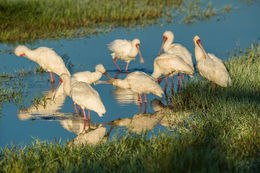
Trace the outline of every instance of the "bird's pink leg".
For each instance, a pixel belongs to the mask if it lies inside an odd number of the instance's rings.
[[[182,73],[182,82],[184,88],[184,79],[185,75],[186,74]]]
[[[84,116],[84,125],[83,132],[85,129],[86,125],[85,121],[86,123],[86,115],[85,110],[86,109],[82,108]]]
[[[73,105],[74,103],[74,107],[76,114],[78,114],[77,107],[76,108],[76,103],[74,101]]]
[[[88,118],[89,130],[90,128],[90,110],[88,110]]]
[[[141,94],[138,94],[139,98],[140,106],[140,113],[142,113],[142,98]]]
[[[78,105],[79,113],[80,116],[81,114],[81,106]]]
[[[113,59],[113,61],[116,66],[121,73],[121,69],[119,67],[116,62],[118,58],[117,57]]]
[[[212,82],[212,88],[215,89],[216,85],[216,83]]]
[[[171,84],[172,94],[174,94],[174,85],[173,76],[171,76]]]
[[[165,79],[165,87],[164,91],[166,92],[167,88],[167,82],[168,84],[167,79],[168,76],[166,76]]]
[[[127,73],[129,62],[127,62],[125,72]]]
[[[180,88],[180,74],[178,72],[178,92]]]
[[[53,84],[55,79],[53,73],[54,72],[50,72],[51,81]]]
[[[54,89],[54,82],[51,82],[51,90],[53,93]]]
[[[145,93],[144,92],[145,104],[145,109],[144,113],[146,113],[147,105],[147,98]]]

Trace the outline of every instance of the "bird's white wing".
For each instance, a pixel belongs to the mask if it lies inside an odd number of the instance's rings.
[[[70,75],[69,71],[67,69],[63,60],[62,59],[56,52],[49,48],[45,47],[40,47],[34,50],[37,58],[37,63],[43,68],[48,71],[53,72],[59,75],[60,75],[63,73]]]
[[[157,58],[156,57],[156,62],[157,64],[164,73],[168,74],[172,73],[176,73],[180,72],[185,73],[192,75],[194,72],[193,70],[183,59],[176,55],[173,55],[165,54],[165,56]]]
[[[172,44],[171,46],[166,53],[176,55],[182,58],[186,63],[190,65],[193,70],[194,70],[192,59],[192,55],[185,47],[180,44]]]
[[[224,70],[226,70],[226,68],[222,60],[218,58],[213,54],[208,53],[208,55],[218,66]]]
[[[116,56],[127,56],[128,52],[130,52],[131,48],[132,48],[131,41],[127,40],[122,40],[119,39],[115,40],[109,44],[108,43],[108,48],[116,54],[118,55]]]
[[[71,93],[73,101],[74,101],[79,105],[82,107],[84,107],[87,109],[92,110],[96,112],[100,115],[104,114],[106,112],[105,108],[97,91],[94,89],[88,84],[84,82],[77,82],[73,84],[72,87]]]

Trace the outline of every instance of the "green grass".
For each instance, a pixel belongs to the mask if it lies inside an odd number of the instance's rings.
[[[182,0],[141,0],[143,1],[135,0],[59,0],[44,0],[0,0],[0,42],[8,43],[32,41],[42,39],[53,39],[77,37],[100,33],[105,33],[111,31],[116,27],[132,27],[141,26],[141,27],[157,23],[164,23],[176,21],[179,16],[184,16],[179,21],[186,23],[193,23],[199,20],[206,20],[213,17],[218,18],[224,14],[228,13],[232,6],[226,6],[221,9],[217,9],[213,7],[212,3],[206,4],[199,1],[195,1],[191,2]]]
[[[179,111],[183,110],[193,112],[192,118],[185,123],[180,123],[175,130],[162,133],[160,131],[157,137],[147,138],[146,134],[142,135],[127,134],[127,135],[116,137],[111,141],[94,146],[81,146],[70,148],[65,145],[46,142],[36,140],[33,144],[24,146],[15,146],[3,148],[0,154],[0,169],[3,172],[258,172],[260,168],[260,77],[260,44],[251,44],[253,45],[244,51],[236,50],[226,64],[231,76],[233,82],[233,86],[226,88],[217,87],[213,90],[209,82],[201,78],[190,80],[186,87],[172,97],[173,104],[171,106],[172,111]],[[166,110],[165,114],[170,114]]]

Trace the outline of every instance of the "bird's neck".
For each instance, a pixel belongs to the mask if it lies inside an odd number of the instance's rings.
[[[195,53],[196,61],[198,62],[202,60],[206,59],[206,53],[201,47],[196,44],[195,47]]]
[[[112,85],[114,85],[121,88],[126,88],[124,89],[129,88],[130,88],[129,83],[128,84],[127,80],[116,79],[116,82]]]
[[[63,81],[64,83],[64,90],[65,94],[69,96],[70,98],[71,96],[71,81],[69,78],[67,81]]]
[[[128,55],[128,56],[132,57],[136,57],[138,53],[138,49],[137,49],[136,45],[132,44],[132,47]]]
[[[32,50],[28,49],[25,53],[25,57],[35,62],[38,62],[38,58],[39,54],[38,56],[34,50]]]
[[[96,71],[92,73],[91,77],[93,81],[97,81],[102,77],[102,73],[98,71]]]
[[[170,37],[165,41],[164,45],[163,50],[164,48],[164,52],[167,52],[170,48],[174,40],[174,39]]]
[[[155,69],[154,70],[153,74],[152,72],[152,77],[154,77],[156,79],[161,76],[161,72]]]

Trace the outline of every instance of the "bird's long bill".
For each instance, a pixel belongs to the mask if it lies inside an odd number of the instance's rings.
[[[96,84],[94,85],[99,84],[113,84],[109,81],[100,81],[100,80],[94,83]]]
[[[138,50],[140,58],[139,60],[142,65],[144,62],[144,60],[141,54],[140,47],[138,47]]]
[[[104,74],[110,81],[112,79],[108,74],[107,72],[104,72]]]
[[[62,82],[59,82],[59,83],[56,89],[53,94],[53,100],[57,99],[56,98],[56,94],[59,87],[61,87]]]
[[[159,56],[161,55],[162,51],[162,50],[167,39],[168,38],[164,36],[163,38],[163,42],[160,49]]]
[[[197,43],[202,50],[207,57],[207,54],[201,43],[201,42],[200,38],[198,41],[197,39]]]

